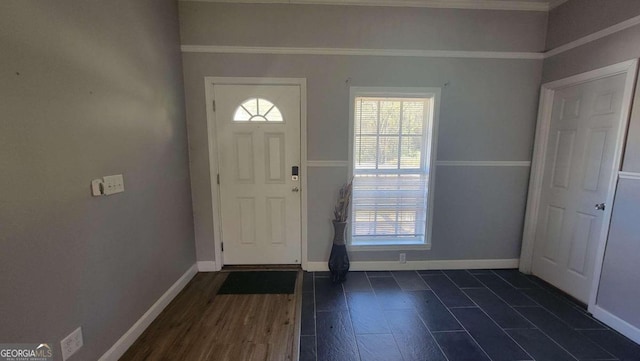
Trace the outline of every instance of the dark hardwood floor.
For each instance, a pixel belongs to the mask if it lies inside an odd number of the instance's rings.
[[[325,272],[304,274],[300,361],[307,361],[416,361],[420,360],[477,361],[483,360],[504,361],[529,360],[543,361],[608,360],[640,361],[640,346],[595,320],[581,306],[535,277],[526,276],[514,270],[467,270],[437,271],[366,272],[349,272],[346,284],[333,285]]]
[[[295,294],[288,294],[216,295],[218,290],[229,273],[219,272],[217,273],[199,273],[153,322],[121,359],[126,361],[151,360],[237,361],[241,360],[260,361],[284,361],[297,359],[299,344],[299,303],[301,291],[301,273],[299,275]]]

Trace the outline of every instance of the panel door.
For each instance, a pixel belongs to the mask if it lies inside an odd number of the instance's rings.
[[[301,259],[300,181],[292,177],[292,167],[300,166],[300,87],[291,85],[214,85],[215,119],[218,151],[223,251],[224,264],[232,265],[253,264],[299,264]]]
[[[609,77],[561,89],[555,90],[545,164],[543,186],[537,224],[533,264],[533,273],[587,304],[592,283],[598,242],[602,229],[604,212],[599,205],[605,202],[610,188],[614,163],[616,140],[621,121],[622,102],[625,80],[625,74]]]

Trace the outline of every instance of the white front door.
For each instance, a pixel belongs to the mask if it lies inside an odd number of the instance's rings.
[[[299,264],[301,260],[301,191],[299,178],[295,177],[295,169],[300,166],[300,116],[301,112],[300,87],[295,85],[214,85],[215,117],[218,151],[223,253],[224,264],[232,265],[251,264]]]
[[[626,74],[621,74],[555,90],[546,155],[542,188],[535,240],[533,263],[533,273],[583,302],[588,303],[595,268],[597,248],[603,225],[604,212],[602,208],[612,206],[605,203],[612,185],[612,172],[616,172],[614,162],[618,133],[621,122],[622,103]]]

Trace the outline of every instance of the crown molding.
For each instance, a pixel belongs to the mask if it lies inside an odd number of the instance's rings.
[[[548,8],[549,6],[549,10],[552,10],[561,5],[565,3],[570,0],[551,0],[549,3]]]
[[[614,25],[580,38],[563,45],[559,46],[544,53],[544,58],[548,58],[562,53],[608,36],[627,29],[635,26],[640,25],[640,15],[639,15]]]
[[[544,12],[549,11],[550,5],[546,2],[519,0],[418,0],[179,0],[183,2],[204,2],[235,3],[302,4],[333,5],[379,6],[406,7],[450,8],[455,9],[499,10],[532,11],[540,11]]]
[[[209,45],[182,45],[181,50],[185,53],[218,53],[241,54],[260,54],[283,55],[331,55],[354,56],[385,56],[408,57],[443,58],[471,58],[494,59],[543,59],[543,53],[527,52],[476,51],[439,50],[373,49],[351,48],[322,48],[272,47],[225,46]]]

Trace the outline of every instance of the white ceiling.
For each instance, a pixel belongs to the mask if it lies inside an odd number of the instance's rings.
[[[408,7],[458,8],[461,9],[481,9],[504,10],[541,11],[548,11],[569,0],[179,0],[183,1],[225,2],[230,3],[278,3],[301,4],[319,4],[342,5],[392,6]]]

